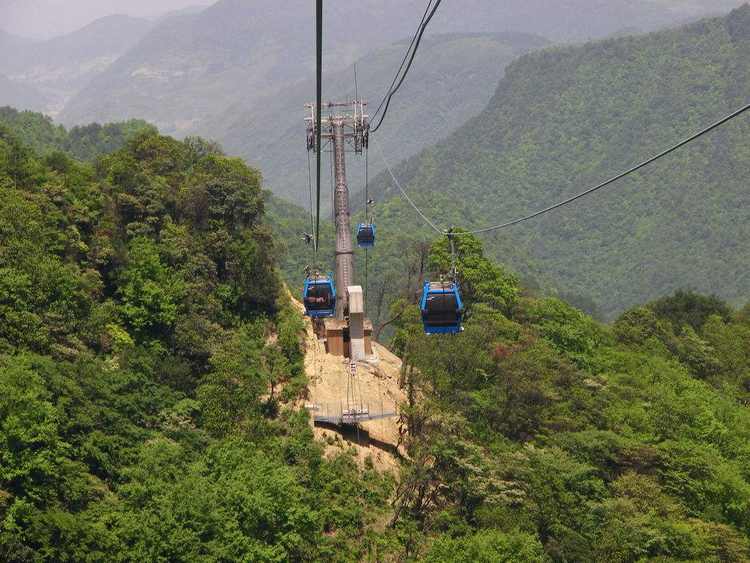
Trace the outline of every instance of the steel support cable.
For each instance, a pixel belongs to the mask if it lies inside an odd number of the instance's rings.
[[[313,205],[313,198],[312,179],[311,164],[310,153],[311,152],[307,151],[307,161],[309,198],[310,227],[310,236],[314,236],[315,228]],[[308,243],[309,245],[309,238]],[[316,259],[317,262],[317,256]]]
[[[408,48],[404,54],[400,65],[393,79],[391,84],[372,117],[372,121],[378,116],[390,93],[393,89],[407,61],[417,39],[420,30],[424,24],[432,5],[433,0],[429,0],[419,25],[412,38]]]
[[[454,283],[457,277],[457,261],[455,243],[454,235],[454,231],[451,227],[446,234],[450,245],[451,259],[451,275],[453,278]]]
[[[316,0],[316,113],[315,118],[317,163],[316,188],[316,215],[315,242],[314,246],[316,257],[319,248],[320,226],[321,173],[321,134],[322,112],[322,70],[323,58],[322,54],[323,50],[323,0]]]
[[[365,148],[365,178],[364,201],[364,211],[365,215],[364,222],[368,224],[372,227],[373,223],[372,217],[370,216],[369,209],[368,181],[369,177],[369,149]],[[365,281],[364,288],[364,300],[365,310],[367,310],[368,286],[368,249],[364,248],[365,260],[365,273],[364,277]]]
[[[369,183],[369,149],[365,148],[365,188],[364,193],[365,213],[366,219],[369,213],[369,195],[368,191]]]
[[[425,222],[434,230],[441,235],[445,235],[446,231],[439,228],[419,209],[402,187],[392,170],[388,162],[387,161],[380,145],[376,138],[372,138],[387,170],[393,181],[405,199]]]
[[[371,131],[371,133],[375,133],[382,125],[387,114],[392,99],[404,82],[411,68],[417,53],[423,36],[430,22],[434,16],[442,0],[436,0],[431,12],[427,18],[421,26],[415,45],[412,51],[410,60],[403,73],[397,85],[390,92],[387,97],[387,100],[383,112],[377,125]]]
[[[746,105],[669,148],[621,173],[593,187],[553,205],[531,214],[502,224],[475,230],[454,232],[452,236],[460,236],[470,234],[477,235],[510,227],[542,215],[562,207],[604,188],[633,173],[674,152],[709,133],[750,110],[750,103]],[[448,231],[439,229],[416,205],[401,186],[388,163],[376,138],[373,138],[379,153],[389,174],[403,196],[425,222],[434,230],[443,235],[447,235]]]
[[[545,214],[562,207],[604,188],[642,169],[660,159],[678,150],[688,144],[700,138],[730,121],[750,110],[750,104],[746,105],[696,133],[654,156],[611,178],[593,187],[553,205],[523,217],[497,225],[475,230],[454,233],[458,236],[469,234],[481,234],[499,230],[513,226]]]
[[[367,307],[368,284],[368,249],[366,248],[364,249],[365,255],[365,277],[364,300],[365,310]]]

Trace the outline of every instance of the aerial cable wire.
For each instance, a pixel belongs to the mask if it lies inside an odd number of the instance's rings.
[[[322,149],[321,144],[322,100],[322,75],[323,53],[323,0],[316,0],[316,99],[315,118],[316,122],[315,126],[316,146],[317,151],[316,158],[317,175],[316,176],[316,226],[314,234],[315,238],[314,250],[317,260],[317,255],[319,247],[320,229],[320,210],[321,188],[321,171],[322,167],[321,158]]]
[[[617,175],[595,186],[553,205],[523,217],[501,224],[457,234],[480,234],[503,229],[529,220],[562,207],[610,185],[625,177],[630,175],[700,138],[723,125],[750,110],[750,103],[735,111],[696,133],[665,150]]]
[[[374,133],[381,127],[388,112],[392,98],[398,91],[403,84],[413,64],[423,36],[430,22],[434,16],[442,0],[436,0],[429,15],[421,25],[409,62],[402,74],[400,79],[394,88],[392,88],[388,95],[383,112],[377,125],[370,131]]]
[[[310,227],[310,236],[313,237],[315,232],[315,227],[313,203],[312,175],[311,168],[311,162],[310,153],[311,152],[307,151],[307,161],[309,198]]]
[[[474,230],[460,231],[454,232],[452,236],[462,236],[470,234],[475,235],[504,229],[543,215],[567,205],[595,192],[605,188],[663,158],[720,127],[750,110],[750,103],[746,105],[663,151],[621,173],[595,186],[555,204],[525,216],[497,225]],[[432,229],[441,234],[447,235],[448,231],[439,229],[414,203],[399,183],[387,161],[376,138],[373,138],[385,166],[391,177],[403,196],[419,215]]]
[[[433,230],[442,235],[446,234],[446,231],[439,228],[419,209],[403,188],[396,177],[387,161],[380,145],[376,138],[373,137],[373,140],[386,168],[393,181],[405,199],[413,208],[417,213]]]
[[[372,118],[373,122],[379,114],[389,95],[392,91],[411,53],[420,31],[423,26],[432,6],[433,0],[429,0],[428,4],[425,10],[419,25],[411,40],[410,44],[403,57],[400,65],[386,93],[380,103],[375,113],[373,114]]]
[[[369,213],[369,208],[368,210],[369,202],[369,195],[368,191],[369,181],[369,149],[365,147],[365,186],[364,193],[365,213],[366,217]]]

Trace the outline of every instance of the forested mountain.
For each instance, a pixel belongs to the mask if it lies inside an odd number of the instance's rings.
[[[389,479],[367,472],[361,476],[348,455],[328,462],[314,443],[305,416],[286,407],[305,384],[299,337],[301,319],[284,295],[274,269],[274,244],[264,219],[259,174],[237,160],[223,157],[210,144],[195,139],[182,144],[147,130],[118,151],[89,166],[59,151],[42,158],[24,146],[6,126],[0,126],[0,379],[0,557],[3,561],[270,560],[317,559],[356,549],[358,532],[385,510],[374,499],[383,498]]]
[[[743,561],[750,558],[750,410],[742,404],[750,395],[750,310],[735,311],[717,299],[682,292],[627,312],[612,326],[601,325],[561,301],[530,296],[509,271],[485,258],[479,240],[463,235],[457,248],[457,264],[467,306],[466,332],[453,338],[425,338],[416,308],[401,301],[393,347],[404,359],[403,452],[396,474],[381,474],[343,449],[335,456],[314,440],[302,403],[307,383],[300,337],[303,319],[290,303],[275,272],[279,249],[270,232],[258,173],[199,138],[179,143],[147,129],[121,148],[89,165],[58,151],[42,157],[19,141],[14,131],[0,124],[0,471],[0,558],[4,561],[341,561],[358,560],[454,562],[537,561]],[[425,271],[444,271],[449,260],[446,240],[437,239],[426,246]]]
[[[606,328],[559,300],[521,297],[513,275],[484,259],[478,239],[465,236],[458,240],[458,269],[469,311],[466,332],[455,339],[424,336],[417,306],[407,307],[397,323],[395,350],[405,358],[405,385],[411,401],[406,413],[410,462],[398,485],[394,510],[416,519],[418,529],[433,535],[434,543],[417,536],[407,547],[414,558],[430,561],[744,561],[748,559],[748,445],[750,438],[750,410],[746,407],[750,330],[747,307],[736,313],[719,300],[682,292],[628,312]],[[445,238],[433,245],[427,262],[430,271],[444,271],[451,263]]]
[[[9,106],[22,107],[30,110],[41,111],[45,109],[47,102],[47,98],[32,86],[10,80],[7,76],[0,74],[0,106]]]
[[[619,38],[577,47],[555,48],[525,56],[510,67],[486,109],[449,138],[397,167],[395,173],[420,207],[443,226],[480,227],[499,223],[537,210],[606,179],[683,138],[746,103],[750,84],[750,6],[745,6],[722,18],[705,20],[682,28],[642,36]],[[592,297],[609,317],[630,306],[684,287],[717,294],[739,304],[750,292],[750,278],[744,266],[750,262],[750,250],[743,241],[750,239],[750,194],[747,189],[750,120],[741,118],[721,130],[611,188],[557,212],[488,237],[489,252],[494,257],[515,262],[508,248],[527,256],[564,292]],[[389,176],[383,175],[372,183],[378,199],[395,198],[378,212],[381,238],[396,246],[419,218],[401,199]],[[390,159],[398,155],[384,147]]]
[[[530,35],[506,33],[502,34],[456,34],[431,36],[422,43],[418,62],[389,110],[389,119],[380,131],[381,142],[404,158],[410,156],[448,134],[482,110],[492,95],[505,66],[521,54],[548,44],[545,40]],[[276,194],[301,203],[307,203],[307,173],[304,140],[304,104],[310,103],[310,93],[315,91],[314,80],[309,80],[249,106],[241,102],[209,121],[200,131],[202,135],[218,139],[229,153],[241,156],[249,163],[261,167],[268,187]],[[359,95],[368,100],[373,113],[402,58],[407,46],[406,42],[398,42],[356,61]],[[354,65],[340,71],[326,74],[324,99],[346,100],[355,98]],[[364,180],[362,159],[350,159],[349,185],[360,188]],[[369,171],[373,175],[383,169],[380,161],[372,158]]]
[[[40,42],[17,42],[3,50],[3,56],[0,60],[0,72],[8,75],[15,82],[38,90],[47,98],[43,108],[37,104],[25,103],[13,104],[22,109],[42,109],[51,114],[56,114],[70,98],[143,37],[152,24],[147,20],[122,16],[109,16],[96,21],[79,30],[63,36]],[[4,93],[0,85],[0,97]]]
[[[0,49],[9,49],[14,48],[21,45],[27,45],[32,43],[32,41],[28,39],[14,35],[0,29]]]
[[[267,139],[243,144],[256,169],[201,137],[169,138],[143,120],[66,128],[39,114],[0,107],[0,562],[426,561],[430,563],[750,561],[750,277],[742,278],[749,256],[750,119],[741,119],[625,183],[535,222],[481,240],[460,228],[495,223],[558,200],[616,172],[745,103],[750,84],[750,5],[728,15],[669,31],[528,53],[505,69],[507,61],[540,40],[519,34],[458,34],[432,36],[389,123],[379,141],[394,163],[441,131],[419,124],[419,99],[464,115],[474,110],[457,102],[470,87],[484,92],[486,108],[447,138],[394,167],[415,202],[444,227],[457,226],[454,252],[404,204],[388,175],[372,182],[379,241],[368,256],[358,250],[357,280],[366,284],[369,316],[403,362],[398,383],[403,394],[391,472],[376,469],[377,443],[364,456],[360,434],[346,442],[343,430],[314,431],[307,409],[312,379],[328,378],[311,330],[284,285],[282,275],[297,284],[315,258],[325,270],[333,263],[332,227],[325,220],[319,256],[299,237],[309,226],[309,212],[264,190],[262,169],[281,170]],[[277,64],[286,45],[268,43],[277,14],[298,31],[310,26],[277,4],[244,27],[249,1],[225,0],[207,12],[215,17],[192,27],[205,14],[174,16],[161,23],[180,37],[156,58],[166,66],[132,66],[129,71],[164,79],[165,89],[148,95],[180,94],[166,77],[174,60],[184,86],[220,90],[257,76],[259,90],[310,62]],[[424,279],[436,279],[454,267],[465,304],[464,331],[454,336],[425,336],[414,293]],[[331,4],[336,17],[351,23],[353,10],[386,10],[361,39],[365,44],[397,10],[417,3],[370,0]],[[369,89],[366,76],[387,76],[403,46],[394,45],[374,55],[359,84]],[[238,101],[236,142],[269,126]],[[357,60],[357,27],[337,24],[341,60]],[[630,6],[668,12],[676,0],[611,3],[611,13],[625,19]],[[541,2],[564,23],[565,7],[601,6],[593,1]],[[458,4],[474,26],[490,17],[471,1]],[[599,305],[613,321],[606,325],[569,304],[570,299],[592,311]],[[310,85],[297,79],[298,93],[286,93],[288,105],[308,100]],[[350,93],[352,68],[329,78]],[[301,128],[297,111],[289,107],[282,129]],[[274,119],[283,105],[258,93]],[[447,85],[445,74],[456,74],[447,95],[432,92]],[[672,290],[691,286],[719,296]],[[522,7],[514,1],[480,5]],[[236,122],[228,111],[219,125]]]
[[[304,0],[274,1],[223,0],[197,14],[172,17],[160,23],[137,46],[71,100],[60,116],[68,124],[143,118],[158,125],[164,131],[185,135],[207,126],[208,119],[239,104],[241,108],[252,108],[256,118],[265,112],[260,100],[283,91],[313,75],[312,8]],[[431,31],[458,33],[521,32],[542,35],[557,40],[581,40],[633,29],[648,30],[678,22],[704,12],[738,4],[740,0],[727,0],[722,5],[698,3],[616,0],[604,3],[597,0],[574,0],[562,3],[539,0],[510,0],[502,2],[474,0],[443,6],[431,26]],[[326,7],[326,68],[341,69],[368,53],[411,35],[425,7],[421,0],[370,0],[356,3],[336,2]],[[374,87],[379,91],[387,87],[388,82]]]
[[[133,120],[126,122],[101,125],[95,124],[74,127],[68,131],[63,126],[54,124],[50,118],[41,114],[27,111],[19,111],[10,107],[0,107],[0,125],[10,130],[24,144],[42,156],[47,156],[57,151],[63,151],[80,160],[93,161],[98,157],[118,150],[124,146],[128,140],[143,132],[156,132],[155,128],[143,121]]]

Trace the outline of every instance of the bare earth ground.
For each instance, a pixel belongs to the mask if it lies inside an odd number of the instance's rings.
[[[326,444],[326,455],[335,455],[343,449],[353,448],[361,465],[369,458],[375,468],[381,471],[398,472],[397,452],[399,443],[400,429],[398,414],[391,417],[362,423],[359,429],[344,429],[331,425],[314,427],[315,438]],[[326,354],[324,342],[318,340],[314,333],[312,322],[305,318],[306,331],[304,344],[306,349],[305,366],[309,382],[308,397],[304,407],[317,409],[310,412],[340,411],[341,407],[346,408],[349,367],[348,359]],[[406,399],[399,385],[401,360],[379,344],[373,343],[373,356],[366,361],[357,364],[354,392],[357,402],[367,407],[372,415],[388,412],[398,413],[398,407]],[[303,311],[302,304],[294,302]]]

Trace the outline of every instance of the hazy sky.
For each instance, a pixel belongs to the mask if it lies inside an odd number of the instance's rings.
[[[69,32],[79,28],[103,16],[114,14],[127,14],[135,16],[152,17],[160,15],[166,12],[191,6],[210,4],[213,0],[0,0],[0,28],[8,32],[27,37],[44,38]]]
[[[73,31],[103,16],[115,14],[125,14],[144,17],[155,17],[170,11],[187,7],[211,4],[218,0],[0,0],[0,29],[22,36],[37,38],[45,38]],[[650,0],[651,2],[671,7],[679,7],[687,15],[699,16],[708,12],[720,12],[728,10],[739,4],[744,0]],[[525,0],[503,0],[507,2],[522,2]],[[334,0],[342,2],[359,0]],[[501,0],[486,0],[490,2],[498,2]],[[559,2],[563,0],[548,0],[552,2]],[[457,3],[461,0],[452,0]]]

